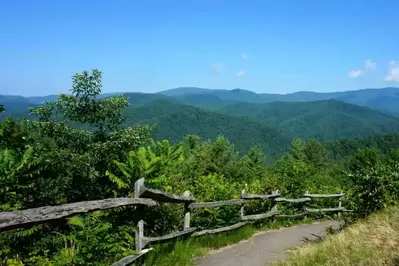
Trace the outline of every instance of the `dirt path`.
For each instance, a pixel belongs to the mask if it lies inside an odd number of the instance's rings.
[[[337,228],[341,225],[336,221],[324,221],[319,223],[289,227],[281,230],[263,232],[256,235],[249,239],[232,246],[220,249],[204,257],[196,259],[195,261],[197,265],[204,266],[262,266],[267,265],[280,259],[286,258],[287,254],[287,249],[303,244],[305,238],[313,240],[317,240],[317,237],[313,235],[321,236],[325,235],[326,231],[325,228],[330,227]]]

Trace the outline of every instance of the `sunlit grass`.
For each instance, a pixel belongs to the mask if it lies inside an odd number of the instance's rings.
[[[360,221],[349,227],[339,234],[328,236],[325,241],[315,244],[306,244],[292,251],[290,258],[287,261],[278,263],[275,265],[284,266],[313,266],[317,265],[332,266],[368,265],[372,266],[387,265],[399,265],[399,208],[395,207],[375,214],[364,220]]]

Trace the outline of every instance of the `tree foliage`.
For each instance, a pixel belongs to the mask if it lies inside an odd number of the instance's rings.
[[[219,130],[227,130],[229,122],[218,118],[206,121],[215,125],[212,139],[202,139],[186,130],[184,139],[150,139],[153,126],[126,127],[124,113],[129,100],[123,96],[101,97],[102,73],[94,69],[90,73],[86,71],[73,75],[71,95],[61,95],[54,101],[48,101],[30,111],[38,118],[34,120],[5,118],[0,124],[0,211],[9,211],[88,200],[134,196],[134,182],[145,176],[147,186],[180,195],[188,189],[199,201],[212,201],[239,198],[242,188],[248,193],[267,194],[278,188],[286,197],[302,196],[304,192],[350,192],[350,202],[361,216],[397,202],[399,183],[398,171],[399,151],[389,149],[393,139],[381,140],[351,140],[324,144],[315,140],[307,141],[296,139],[292,141],[288,151],[274,164],[267,164],[269,157],[277,155],[265,153],[265,147],[279,146],[279,134],[274,131],[263,132],[254,139],[253,135],[232,136],[233,141],[218,135]],[[99,211],[66,219],[0,233],[0,265],[104,265],[108,265],[122,257],[134,253],[134,232],[136,221],[134,208],[125,207],[107,211]],[[165,204],[147,211],[144,217],[148,235],[161,235],[181,228],[182,208],[176,205]],[[192,225],[201,228],[208,228],[224,226],[240,220],[238,206],[193,210],[192,215]],[[271,206],[269,201],[247,203],[246,213],[260,213]],[[247,144],[258,144],[262,141],[268,144],[250,148],[246,153],[235,145],[237,139],[245,139]],[[381,151],[365,150],[358,153],[354,147],[362,147],[374,142]],[[234,128],[250,127],[257,124],[244,119],[242,125],[230,125]],[[188,117],[197,116],[200,123],[205,116],[193,111],[184,111]],[[157,124],[166,130],[183,121],[177,117],[173,124]],[[285,212],[295,211],[282,205],[281,210]]]

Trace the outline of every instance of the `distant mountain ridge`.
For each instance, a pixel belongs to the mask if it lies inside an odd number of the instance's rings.
[[[123,94],[129,98],[130,106],[125,109],[126,119],[126,126],[132,126],[140,124],[158,124],[153,136],[158,140],[167,139],[175,142],[180,140],[188,134],[194,134],[206,139],[214,139],[219,135],[223,135],[236,145],[237,149],[242,152],[255,145],[274,158],[278,158],[287,148],[291,140],[297,137],[307,140],[315,138],[321,141],[329,141],[357,137],[373,136],[383,134],[399,132],[399,118],[389,115],[368,107],[356,105],[333,99],[313,100],[319,94],[304,92],[294,94],[294,99],[300,99],[300,95],[306,95],[312,101],[299,101],[293,102],[272,100],[285,95],[259,94],[239,89],[229,91],[192,88],[188,94],[184,94],[185,89],[179,89],[172,92],[173,97],[160,93],[103,93],[101,98],[117,94]],[[7,113],[0,114],[0,119],[10,115],[16,118],[28,116],[28,107],[37,106],[38,102],[50,100],[56,96],[34,97],[10,96],[0,95],[0,103],[4,104]],[[396,96],[393,90],[392,99]]]
[[[322,92],[300,91],[286,94],[256,93],[252,91],[241,89],[224,90],[222,89],[212,89],[193,87],[181,87],[162,91],[156,93],[138,93],[134,92],[104,93],[100,97],[106,97],[118,94],[122,94],[134,96],[145,95],[158,95],[150,97],[156,98],[161,96],[174,98],[183,103],[198,106],[213,106],[217,105],[230,104],[234,102],[260,103],[275,102],[301,102],[327,100],[333,99],[362,106],[366,106],[394,116],[399,116],[399,88],[391,87],[372,89],[364,89],[351,91],[335,92]],[[36,105],[46,101],[56,100],[56,95],[28,97],[9,95],[0,95],[0,103],[10,104],[12,102],[23,102]]]
[[[332,99],[362,106],[366,106],[392,115],[399,116],[399,88],[393,87],[389,87],[377,89],[366,89],[350,91],[336,92],[318,92],[302,91],[285,94],[274,94],[262,93],[258,94],[254,92],[242,89],[224,90],[216,90],[191,87],[186,88],[182,87],[174,89],[158,92],[161,94],[177,98],[189,104],[198,105],[206,105],[203,100],[205,96],[212,97],[213,102],[221,102],[228,104],[234,101],[253,103],[262,103],[278,101],[281,102],[301,102],[327,100],[331,100]],[[194,100],[198,97],[198,101]]]
[[[285,133],[291,136],[307,139],[317,139],[323,141],[338,139],[367,136],[399,132],[399,119],[389,115],[367,107],[347,103],[335,100],[322,100],[320,101],[298,102],[273,102],[260,104],[248,103],[234,103],[215,108],[213,111],[228,115],[243,117],[252,117],[264,123],[272,126],[281,128]]]

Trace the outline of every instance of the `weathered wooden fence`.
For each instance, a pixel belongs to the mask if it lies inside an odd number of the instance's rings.
[[[195,198],[190,195],[189,191],[185,191],[182,195],[174,195],[155,189],[147,188],[144,183],[144,177],[135,183],[135,198],[116,198],[67,204],[58,206],[50,206],[10,212],[4,212],[0,213],[0,232],[30,225],[42,223],[53,220],[70,217],[79,214],[118,207],[131,205],[152,207],[158,205],[158,203],[173,203],[184,204],[184,209],[183,230],[175,232],[159,237],[150,237],[144,235],[144,221],[140,220],[136,226],[135,241],[135,248],[138,253],[126,257],[113,264],[113,266],[122,266],[131,264],[140,257],[153,249],[143,249],[151,243],[157,243],[167,241],[181,236],[188,235],[192,237],[196,237],[209,234],[213,234],[233,230],[243,226],[251,221],[273,217],[278,218],[294,218],[303,217],[312,213],[329,212],[337,212],[338,214],[351,211],[342,207],[342,201],[344,198],[344,193],[332,194],[315,194],[305,193],[302,198],[292,199],[282,197],[277,189],[270,194],[263,195],[259,194],[246,194],[244,190],[241,193],[240,199],[234,199],[210,202],[195,202]],[[241,205],[240,212],[240,222],[232,225],[214,229],[198,231],[196,227],[190,227],[190,211],[194,209],[226,206],[228,205]],[[286,202],[291,203],[302,203],[311,201],[315,198],[338,198],[338,206],[329,208],[305,208],[302,213],[294,214],[281,214],[278,209],[278,204]],[[245,215],[244,203],[255,200],[271,200],[272,206],[270,210],[264,213],[259,214]]]

